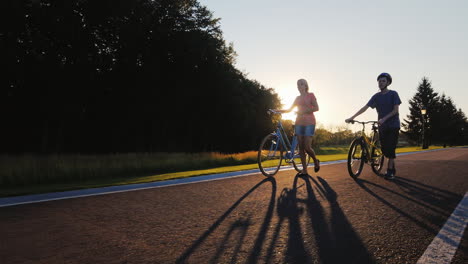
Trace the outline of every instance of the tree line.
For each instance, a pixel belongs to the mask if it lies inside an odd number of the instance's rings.
[[[262,137],[273,130],[275,125],[266,113],[267,109],[281,107],[279,97],[273,90],[249,78],[235,67],[236,54],[232,44],[227,44],[223,38],[219,19],[213,17],[212,12],[195,0],[63,0],[5,0],[0,3],[3,13],[0,27],[1,65],[4,71],[0,80],[0,112],[2,123],[0,131],[1,153],[106,153],[129,152],[196,152],[205,151],[238,152],[256,149]],[[410,115],[403,121],[403,129],[410,139],[420,143],[423,121],[428,143],[455,144],[467,144],[467,120],[461,109],[457,110],[451,98],[434,92],[428,80],[424,78],[410,104]],[[333,133],[323,129],[317,129],[315,144],[347,144],[354,136],[351,131],[343,130]],[[419,112],[422,107],[428,110],[424,120]]]
[[[2,126],[0,137],[3,153],[86,153],[208,151],[235,152],[255,149],[263,136],[274,129],[271,119],[266,113],[267,109],[280,107],[280,100],[274,91],[247,77],[234,66],[236,54],[232,45],[224,41],[218,18],[214,18],[212,12],[195,0],[68,0],[64,1],[46,0],[21,1],[6,0],[0,4],[5,15],[0,29],[3,76],[0,81]]]
[[[468,120],[462,109],[457,109],[453,100],[444,94],[441,95],[434,90],[431,83],[427,77],[423,77],[417,88],[416,94],[409,101],[409,106],[410,113],[403,122],[403,132],[407,135],[410,140],[421,145],[426,146],[433,144],[448,145],[468,145]]]

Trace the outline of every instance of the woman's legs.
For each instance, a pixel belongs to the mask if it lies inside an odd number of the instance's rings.
[[[298,138],[299,152],[300,157],[303,168],[301,173],[304,174],[308,174],[307,171],[307,165],[305,149],[305,139],[304,141],[305,136],[302,136],[298,135],[297,138]]]
[[[316,157],[315,153],[311,146],[312,140],[312,136],[298,136],[299,152],[301,160],[303,166],[303,170],[302,172],[303,174],[307,174],[307,167],[306,152],[313,160],[316,168],[317,167],[319,166],[319,162],[317,158]]]
[[[316,155],[311,145],[312,145],[312,136],[304,136],[304,144],[305,150],[314,161],[314,162],[316,166],[318,162],[318,158],[317,160]]]

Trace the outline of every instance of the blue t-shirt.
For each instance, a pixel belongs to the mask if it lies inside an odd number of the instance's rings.
[[[393,111],[395,105],[400,105],[401,101],[397,92],[390,89],[387,93],[383,94],[379,92],[372,96],[372,97],[366,105],[372,108],[376,108],[378,115],[379,120],[384,117],[388,114]],[[382,126],[388,128],[400,128],[399,114],[396,114],[387,120]]]

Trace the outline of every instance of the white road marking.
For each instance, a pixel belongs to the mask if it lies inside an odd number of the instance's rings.
[[[460,242],[463,236],[466,227],[468,223],[468,192],[467,192],[443,227],[418,261],[417,264],[450,264],[457,251]]]

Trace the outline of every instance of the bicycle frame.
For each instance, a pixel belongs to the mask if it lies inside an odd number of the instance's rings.
[[[371,151],[372,147],[380,151],[380,148],[375,145],[377,144],[375,144],[378,140],[378,138],[376,137],[378,129],[375,125],[375,122],[372,126],[372,131],[370,136],[367,136],[365,132],[365,123],[362,123],[363,129],[362,127],[361,133],[361,137],[363,140],[364,146],[365,144],[366,155],[371,155]],[[372,158],[373,157],[369,157],[368,161],[370,161]]]
[[[372,150],[376,150],[378,153],[377,157],[378,156],[382,155],[381,149],[380,147],[376,145],[376,143],[379,139],[377,135],[378,131],[377,121],[370,121],[366,122],[354,121],[359,123],[363,126],[362,128],[360,137],[362,142],[364,146],[364,160],[367,164],[368,163],[373,161],[373,156]],[[372,125],[372,131],[369,137],[365,132],[365,125],[371,123]]]
[[[272,133],[273,135],[277,136],[279,141],[283,148],[287,152],[284,154],[284,158],[288,160],[291,160],[298,157],[293,155],[295,147],[296,147],[297,143],[297,137],[294,135],[292,139],[292,144],[289,140],[288,136],[287,136],[281,121],[281,118],[278,122],[278,123],[276,131]],[[275,156],[277,149],[278,151],[279,144],[275,144],[276,148],[275,148],[273,153]]]
[[[353,121],[350,123],[359,123],[363,125],[360,135],[351,143],[348,155],[348,171],[351,177],[356,178],[361,174],[363,167],[364,162],[368,164],[372,167],[373,172],[380,176],[380,171],[384,162],[384,157],[380,147],[378,143],[379,142],[377,121],[369,121],[365,122],[357,121]],[[365,132],[365,125],[370,123],[372,124],[372,131],[369,136]],[[353,156],[357,153],[360,154],[357,156]]]
[[[264,175],[268,177],[274,176],[282,165],[283,160],[287,163],[291,163],[297,172],[302,172],[302,166],[304,166],[303,159],[300,161],[296,161],[296,159],[301,157],[298,147],[298,137],[293,134],[291,141],[285,130],[281,118],[281,112],[269,109],[268,114],[279,114],[280,116],[275,130],[263,139],[260,145],[257,157],[257,162],[262,173]],[[309,164],[311,157],[306,154],[306,165]],[[272,170],[267,169],[272,167]]]

